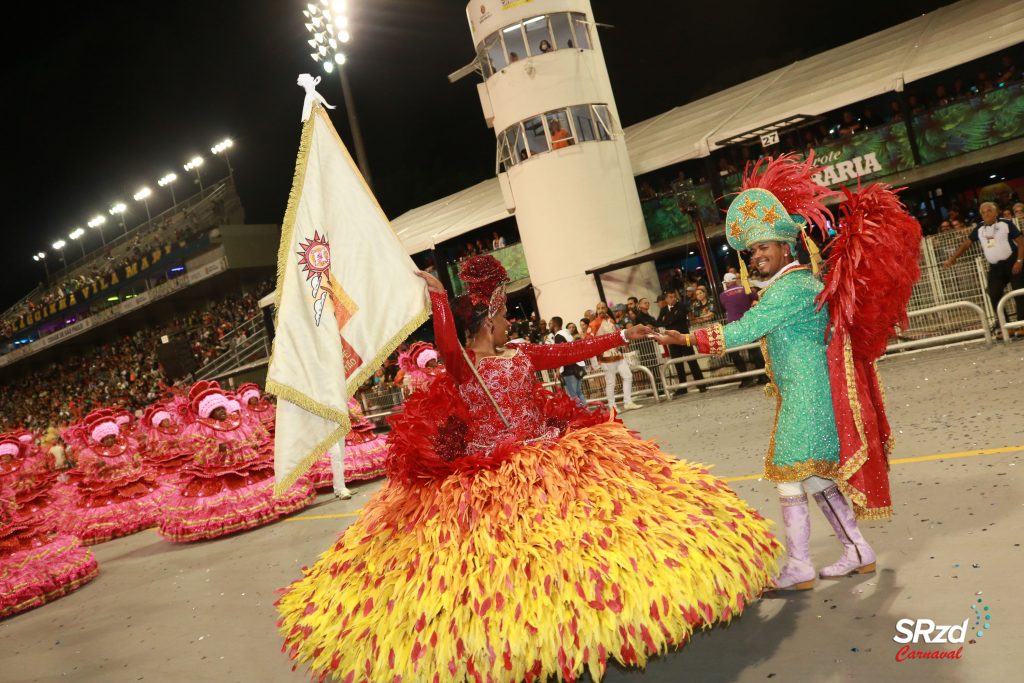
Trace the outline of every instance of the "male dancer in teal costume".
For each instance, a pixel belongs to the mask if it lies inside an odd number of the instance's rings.
[[[740,193],[730,206],[726,220],[728,241],[736,251],[751,250],[754,262],[766,281],[758,303],[739,320],[725,326],[715,325],[690,335],[670,332],[658,337],[659,342],[696,346],[700,352],[723,355],[727,350],[760,340],[770,381],[768,390],[776,395],[778,410],[765,463],[764,478],[777,483],[785,526],[788,561],[775,582],[776,588],[804,590],[812,588],[817,577],[809,552],[810,527],[807,494],[812,494],[844,547],[842,559],[820,572],[823,579],[875,571],[875,553],[859,531],[854,513],[836,483],[845,484],[840,461],[840,443],[832,401],[826,333],[829,323],[827,307],[819,309],[815,300],[823,286],[810,267],[800,265],[795,258],[796,245],[808,218],[792,214],[770,190],[755,186]],[[806,214],[816,220],[826,212],[819,199],[830,194],[821,187],[818,196],[791,203],[807,208]]]

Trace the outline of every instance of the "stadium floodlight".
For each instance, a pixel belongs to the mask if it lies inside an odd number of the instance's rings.
[[[44,272],[48,282],[49,278],[48,264],[46,260],[46,252],[39,252],[33,256],[33,260],[37,262],[41,262],[44,267]]]
[[[83,260],[85,257],[84,241],[81,239],[85,232],[81,227],[77,227],[69,234],[69,238],[76,241],[79,245],[81,249]]]
[[[67,262],[65,257],[64,250],[66,243],[64,240],[58,240],[51,245],[54,250],[59,251],[61,256],[61,260],[63,264],[65,269],[67,268]]]
[[[200,168],[204,162],[203,156],[196,156],[184,164],[184,170],[189,171],[195,171],[200,190],[202,193],[203,187],[200,171]]]
[[[172,198],[172,206],[176,206],[176,199],[173,186],[174,181],[177,179],[177,175],[173,172],[169,172],[158,180],[158,185],[161,187],[169,187]]]
[[[142,201],[145,207],[147,216],[147,224],[152,221],[150,210],[148,204],[148,199],[152,193],[151,189],[146,186],[144,186],[137,191],[132,197],[137,201]]]
[[[302,12],[305,19],[304,24],[311,37],[306,42],[313,50],[309,56],[329,74],[337,70],[341,82],[346,112],[353,139],[357,164],[366,182],[372,189],[372,185],[367,158],[351,92],[344,66],[348,59],[342,48],[351,41],[350,24],[348,17],[348,2],[344,0],[320,0],[319,5],[310,1]]]
[[[110,215],[119,215],[124,233],[127,234],[127,230],[125,222],[124,213],[128,207],[122,202],[116,202],[109,210]],[[106,220],[102,215],[98,215],[87,222],[88,227],[99,230],[101,237],[101,241],[105,247],[105,238],[102,227]]]
[[[210,148],[213,155],[223,155],[227,165],[229,173],[229,177],[233,177],[233,169],[231,165],[228,150],[233,147],[233,142],[230,138],[226,138]]]

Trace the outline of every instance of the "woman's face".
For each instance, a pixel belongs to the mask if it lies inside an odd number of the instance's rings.
[[[567,330],[573,335],[577,335],[578,333],[578,329],[574,323],[569,323],[567,327]]]
[[[227,416],[227,411],[225,407],[221,406],[216,408],[211,412],[210,417],[215,420],[221,421],[226,420]]]
[[[506,317],[507,313],[507,308],[503,305],[494,317],[490,319],[492,342],[496,347],[504,345],[508,340],[508,333],[510,325]]]
[[[107,435],[101,440],[101,444],[106,447],[112,446],[116,441],[116,435]]]
[[[703,303],[707,301],[707,291],[702,287],[698,287],[696,290],[696,296],[697,300]]]

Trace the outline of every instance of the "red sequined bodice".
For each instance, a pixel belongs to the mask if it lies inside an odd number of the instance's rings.
[[[516,350],[509,355],[484,358],[478,363],[477,370],[508,423],[508,427],[503,423],[479,382],[473,381],[462,383],[458,390],[468,406],[473,417],[473,430],[469,440],[470,450],[488,453],[501,441],[523,441],[539,438],[555,438],[559,430],[546,427],[546,419],[542,412],[542,404],[537,398],[535,392],[535,368],[528,355]]]
[[[506,427],[468,363],[459,342],[447,297],[441,293],[431,293],[432,312],[434,318],[435,340],[446,370],[458,384],[460,394],[469,408],[473,421],[467,439],[470,451],[490,453],[498,443],[557,437],[560,430],[548,427],[543,411],[543,399],[537,392],[536,371],[556,368],[599,355],[625,343],[619,334],[604,335],[570,343],[550,345],[532,344],[517,344],[501,355],[481,358],[475,365],[478,373],[509,423]]]

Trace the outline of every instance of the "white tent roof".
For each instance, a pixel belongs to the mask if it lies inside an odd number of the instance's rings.
[[[431,248],[436,244],[468,232],[476,228],[496,222],[510,215],[505,207],[497,178],[493,178],[439,200],[406,212],[392,221],[392,226],[410,255]]]
[[[634,175],[639,175],[686,160],[708,156],[716,142],[798,114],[818,115],[898,88],[902,85],[1018,44],[1024,35],[1024,0],[963,0],[888,29],[787,66],[696,101],[675,108],[624,130]],[[437,243],[507,217],[497,179],[490,179],[453,195],[408,212],[393,221],[394,228],[411,254]]]
[[[817,115],[899,88],[901,83],[908,83],[1020,43],[1024,34],[1024,0],[963,0],[880,32],[795,63],[627,128],[625,132],[634,174],[638,175],[689,159],[707,156],[719,141],[798,114]]]

